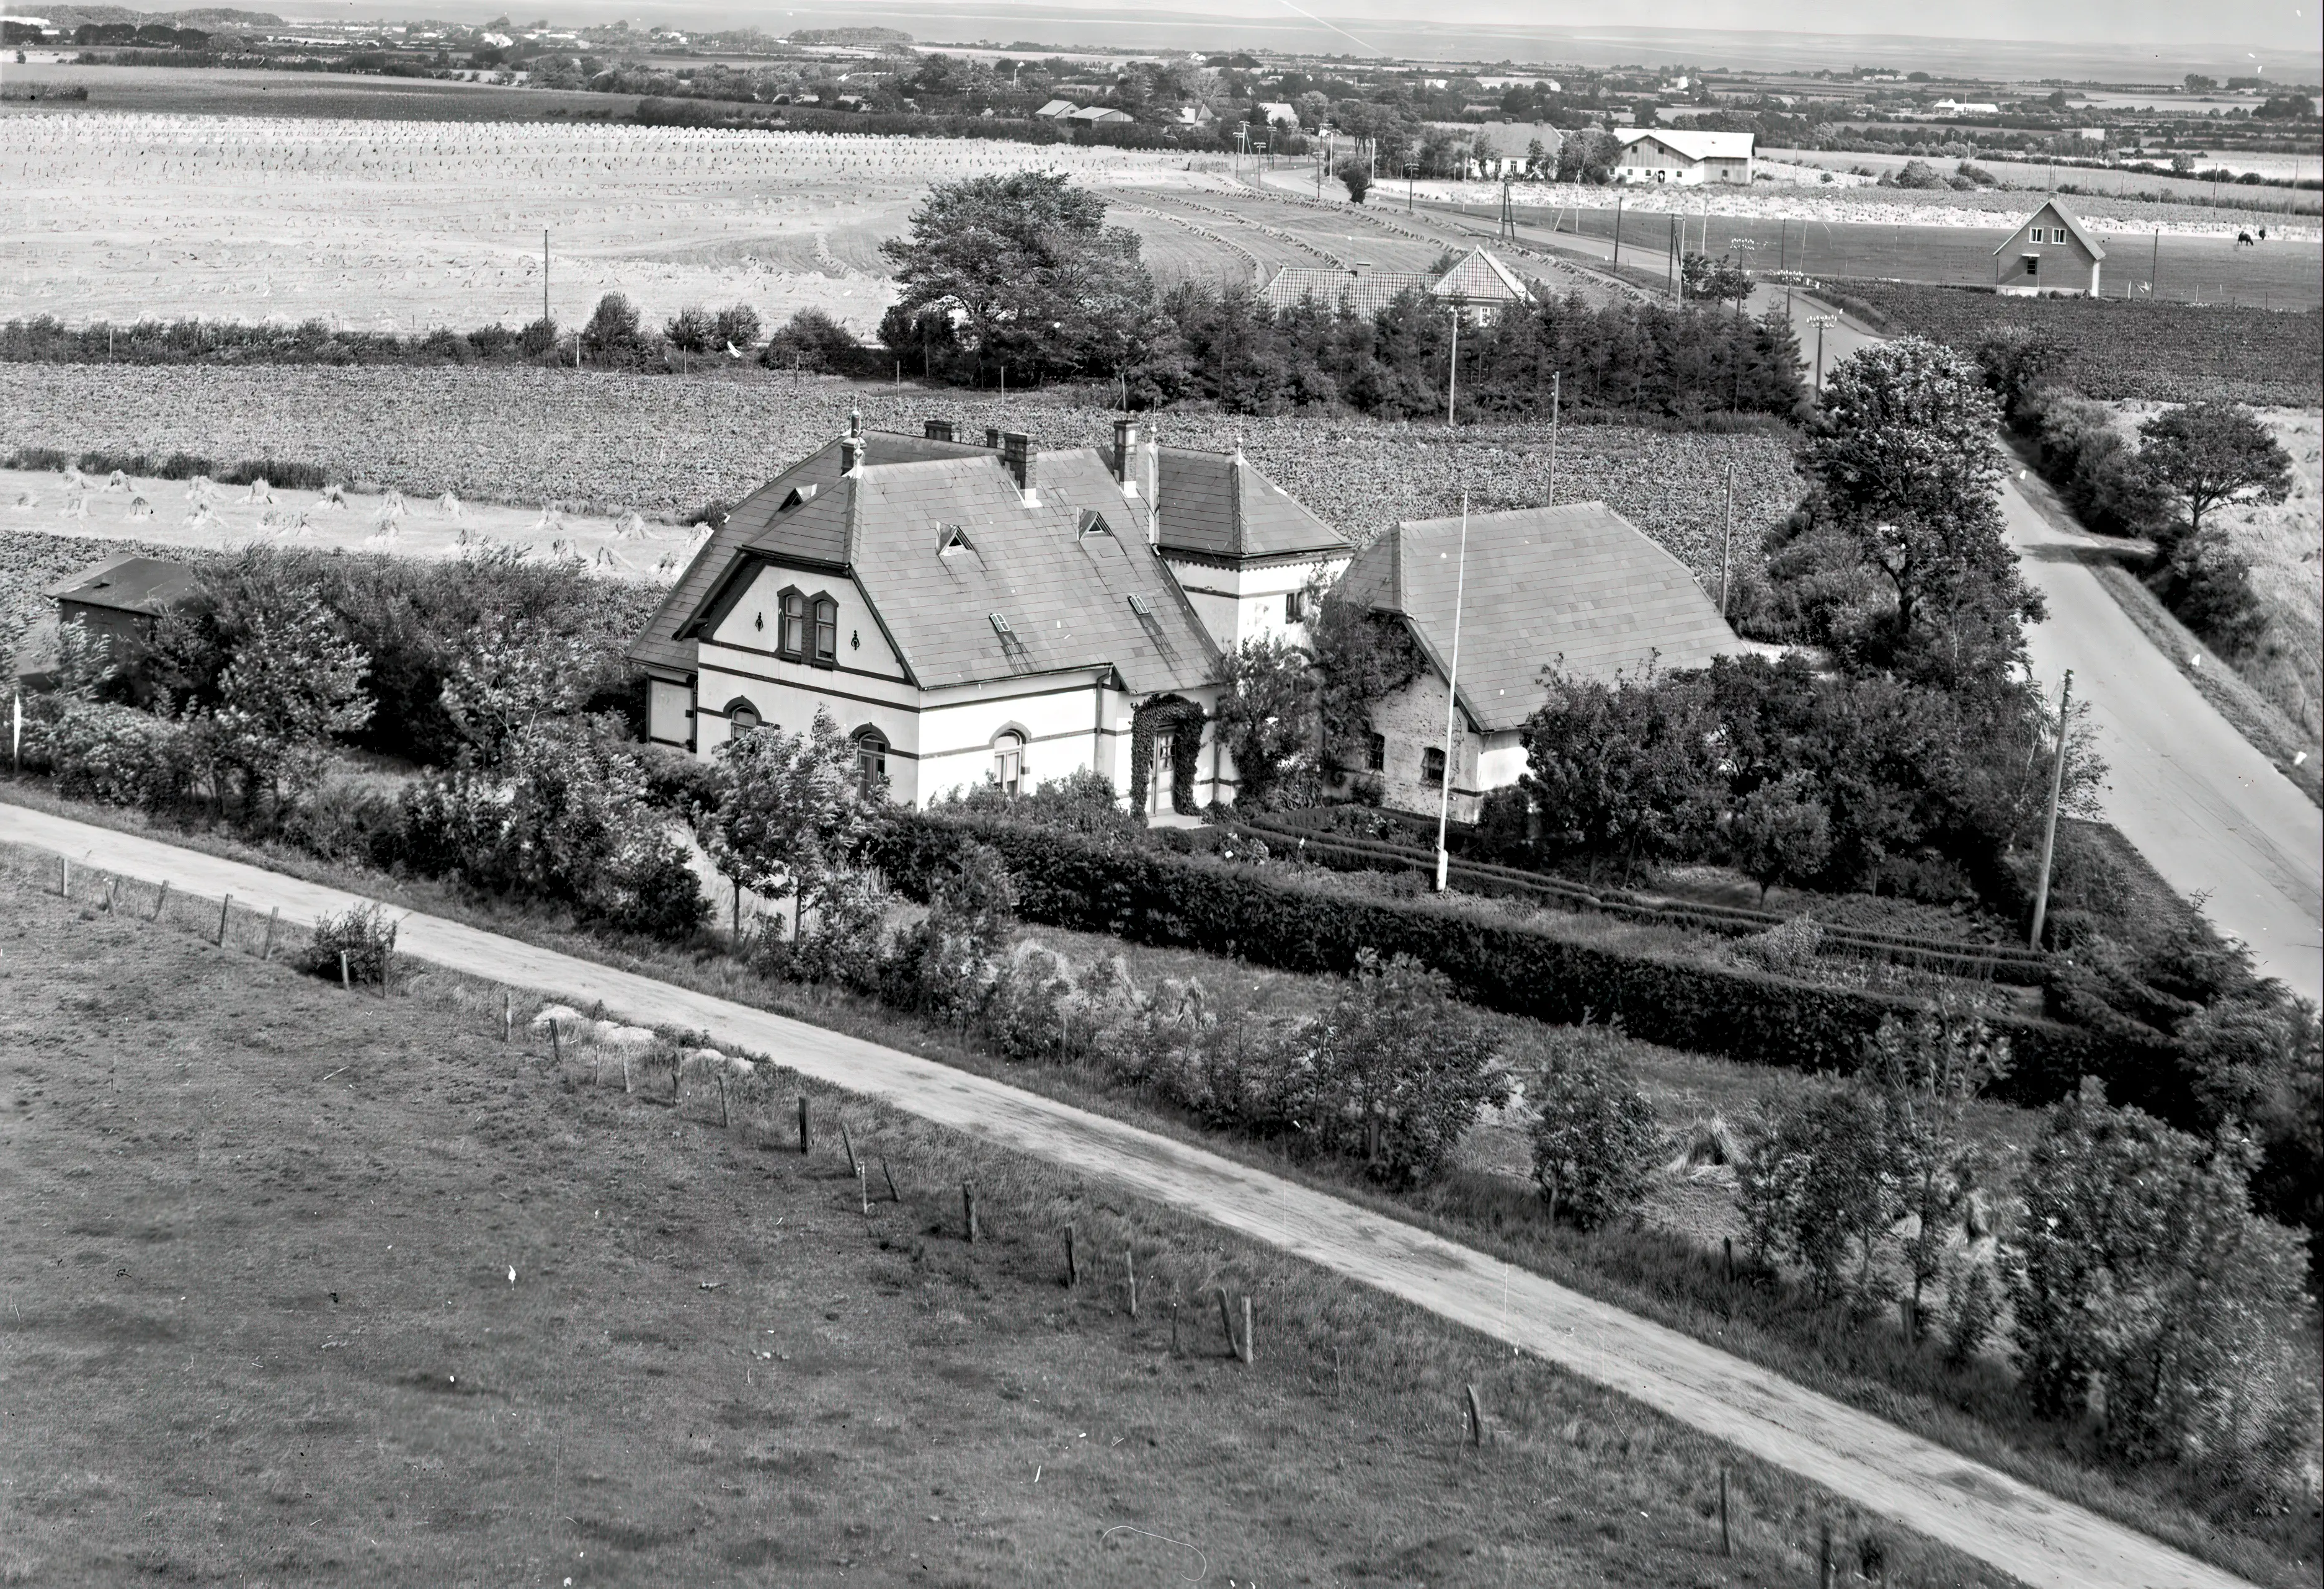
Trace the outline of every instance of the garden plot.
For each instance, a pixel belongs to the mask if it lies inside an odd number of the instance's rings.
[[[0,237],[0,319],[49,314],[77,322],[183,317],[294,323],[316,317],[354,328],[410,333],[444,325],[523,324],[543,312],[543,231],[549,232],[547,304],[561,322],[584,319],[600,294],[622,291],[656,321],[687,304],[749,302],[771,324],[814,307],[869,335],[894,294],[878,244],[898,234],[931,184],[1016,171],[1061,171],[1111,195],[1130,185],[1164,189],[1222,181],[1182,155],[1059,145],[612,125],[383,121],[85,113],[0,117],[0,165],[9,225]]]

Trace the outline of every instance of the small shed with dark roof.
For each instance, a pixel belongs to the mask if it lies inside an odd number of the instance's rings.
[[[1429,673],[1374,710],[1374,767],[1389,803],[1434,812],[1443,787],[1446,679],[1452,671],[1456,599],[1459,611],[1458,703],[1463,722],[1452,792],[1457,810],[1471,810],[1485,791],[1516,782],[1526,762],[1517,731],[1545,699],[1545,670],[1602,683],[1647,671],[1703,668],[1715,656],[1746,649],[1683,564],[1600,502],[1471,515],[1466,527],[1466,579],[1462,575],[1462,521],[1453,517],[1401,523],[1356,556],[1340,587],[1341,596],[1403,623],[1429,662]]]
[[[37,625],[20,646],[14,670],[26,688],[47,688],[59,661],[58,632],[62,626],[78,623],[90,640],[107,645],[112,661],[129,675],[134,688],[137,655],[151,642],[159,619],[193,593],[196,571],[186,564],[134,554],[123,554],[104,559],[47,588],[42,594],[56,603],[55,619]]]

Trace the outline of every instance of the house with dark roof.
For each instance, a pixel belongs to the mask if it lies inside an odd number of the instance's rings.
[[[1458,305],[1470,323],[1490,323],[1504,308],[1531,301],[1531,290],[1506,263],[1482,247],[1474,248],[1442,273],[1375,271],[1361,263],[1352,269],[1286,266],[1260,290],[1260,298],[1279,312],[1310,300],[1327,309],[1367,319],[1376,314],[1406,291],[1418,293],[1449,308]]]
[[[1470,515],[1464,534],[1460,518],[1406,522],[1380,537],[1354,558],[1338,590],[1342,596],[1403,624],[1426,662],[1422,675],[1373,707],[1369,770],[1388,805],[1434,815],[1445,793],[1448,705],[1456,708],[1450,811],[1456,819],[1473,820],[1485,793],[1515,783],[1527,765],[1518,730],[1545,698],[1545,672],[1609,683],[1621,675],[1703,667],[1716,655],[1746,650],[1683,564],[1600,502]]]
[[[987,430],[982,444],[957,439],[950,421],[930,420],[920,436],[865,430],[853,415],[847,433],[788,467],[735,509],[697,553],[629,651],[650,676],[649,736],[707,759],[732,735],[769,725],[797,732],[821,708],[852,731],[867,777],[882,776],[892,798],[916,807],[978,782],[1016,789],[1090,768],[1141,808],[1190,810],[1232,796],[1233,769],[1209,730],[1220,656],[1246,639],[1303,625],[1302,595],[1313,578],[1344,567],[1350,546],[1240,457],[1141,445],[1132,421],[1118,421],[1112,448],[1041,449],[1022,434]]]
[[[1995,249],[1997,292],[2006,295],[2057,294],[2100,296],[2101,266],[2107,252],[2077,217],[2053,197],[2048,199]]]
[[[59,631],[65,625],[79,624],[90,642],[103,643],[112,662],[127,673],[133,691],[143,688],[136,673],[137,661],[152,640],[160,619],[194,591],[196,572],[189,565],[132,554],[121,554],[97,562],[42,592],[58,605],[55,618],[37,624],[21,642],[14,665],[18,684],[28,688],[46,688],[52,683],[59,659]]]

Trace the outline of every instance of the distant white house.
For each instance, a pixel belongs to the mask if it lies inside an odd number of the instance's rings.
[[[1363,265],[1352,270],[1321,267],[1285,267],[1261,289],[1260,299],[1278,311],[1293,309],[1305,300],[1369,319],[1407,291],[1425,295],[1449,308],[1457,303],[1468,323],[1490,323],[1506,306],[1531,301],[1531,291],[1503,262],[1482,247],[1476,247],[1442,273],[1374,271]]]
[[[1960,102],[1949,98],[1937,101],[1932,108],[1936,116],[1948,118],[1967,115],[1999,115],[2000,108],[1997,103],[1984,102]]]
[[[1292,105],[1281,102],[1260,102],[1255,106],[1268,125],[1296,127],[1301,125],[1296,110]]]
[[[1756,139],[1753,134],[1647,127],[1616,134],[1619,150],[1613,175],[1618,182],[1666,185],[1702,185],[1708,183],[1750,183]]]
[[[1197,104],[1177,107],[1172,114],[1172,125],[1180,127],[1196,127],[1211,125],[1216,121],[1216,116],[1208,105]]]
[[[1060,119],[1073,115],[1077,107],[1072,101],[1060,98],[1048,101],[1034,113],[1035,117],[1042,119]]]
[[[1069,111],[1061,119],[1067,122],[1086,125],[1129,123],[1134,119],[1129,113],[1114,108],[1101,106],[1089,106]]]
[[[2105,249],[2071,212],[2052,197],[2034,212],[1995,250],[1997,293],[2021,296],[2052,294],[2099,296]]]

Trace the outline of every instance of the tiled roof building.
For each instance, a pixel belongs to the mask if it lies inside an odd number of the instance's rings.
[[[1417,293],[1444,303],[1460,302],[1476,312],[1470,318],[1488,321],[1506,306],[1529,301],[1531,291],[1500,259],[1479,246],[1441,273],[1300,267],[1286,267],[1266,284],[1259,296],[1279,312],[1309,300],[1333,309],[1369,319],[1406,291]]]

